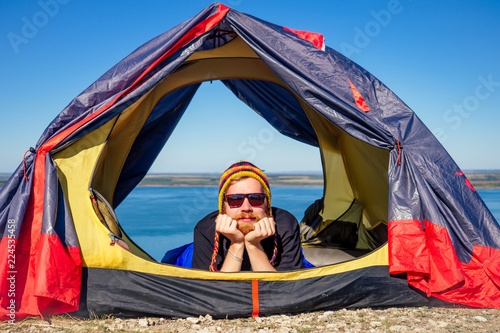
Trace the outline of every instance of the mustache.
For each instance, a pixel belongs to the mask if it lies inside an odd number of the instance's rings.
[[[259,216],[253,213],[240,213],[234,217],[234,220],[238,221],[243,218],[251,218],[254,220],[251,222],[246,222],[238,223],[238,224],[237,228],[245,235],[246,235],[254,229],[253,225],[259,220]]]
[[[257,221],[259,220],[259,216],[257,214],[249,212],[250,213],[244,212],[237,214],[234,218],[234,220],[238,221],[239,219],[246,218],[252,218]]]

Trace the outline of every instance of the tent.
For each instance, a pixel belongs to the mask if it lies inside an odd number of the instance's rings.
[[[199,14],[139,47],[78,96],[53,120],[0,192],[0,225],[3,232],[0,247],[0,313],[3,321],[77,311],[81,314],[157,315],[182,317],[209,314],[215,317],[253,316],[351,307],[423,305],[435,302],[456,303],[480,307],[500,307],[500,227],[464,174],[412,110],[370,73],[332,49],[324,46],[322,35],[282,27],[236,11],[220,4],[212,4]],[[122,229],[112,212],[144,177],[202,82],[219,79],[239,98],[285,136],[320,148],[324,177],[324,197],[310,206],[302,224],[304,253],[317,267],[283,273],[225,273],[196,270],[156,262],[133,242]],[[345,259],[323,261],[336,252],[345,254]]]

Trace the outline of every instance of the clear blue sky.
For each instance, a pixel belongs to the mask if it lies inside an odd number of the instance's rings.
[[[500,169],[500,1],[330,1],[290,1],[230,0],[222,3],[234,9],[289,28],[324,33],[327,45],[343,53],[368,70],[393,90],[432,130],[462,169]],[[201,11],[211,1],[126,1],[26,0],[9,2],[0,3],[0,137],[1,147],[0,172],[12,172],[19,164],[25,151],[34,145],[50,121],[77,95],[115,64],[145,42]],[[219,172],[236,159],[250,159],[269,172],[292,171],[319,171],[321,167],[318,150],[279,135],[220,84],[204,83],[176,130],[152,168],[151,172]],[[249,125],[223,127],[225,118]]]

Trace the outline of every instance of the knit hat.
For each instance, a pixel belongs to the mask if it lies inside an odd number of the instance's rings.
[[[267,196],[267,206],[269,214],[271,214],[271,194],[268,180],[264,172],[252,163],[245,161],[241,161],[231,165],[222,175],[220,179],[219,192],[219,212],[223,213],[222,212],[225,198],[225,194],[230,183],[230,181],[236,177],[250,177],[256,179],[262,186],[263,191]]]

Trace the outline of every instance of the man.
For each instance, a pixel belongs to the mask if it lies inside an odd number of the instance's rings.
[[[232,272],[252,270],[257,271],[280,271],[298,269],[303,267],[298,223],[293,215],[282,209],[271,207],[271,194],[267,177],[262,170],[251,163],[245,161],[241,161],[230,166],[221,177],[219,189],[219,210],[211,213],[201,220],[194,229],[194,246],[192,267],[214,271]]]

